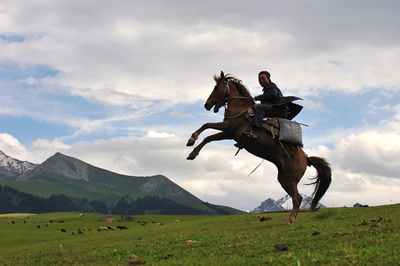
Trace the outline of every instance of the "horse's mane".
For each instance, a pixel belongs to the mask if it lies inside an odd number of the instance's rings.
[[[230,82],[234,83],[234,84],[238,90],[239,94],[242,96],[246,96],[250,95],[250,93],[247,87],[243,84],[241,83],[243,82],[230,74],[227,74],[223,76],[218,76],[214,75],[213,77],[216,83],[217,82],[221,81],[224,82]]]

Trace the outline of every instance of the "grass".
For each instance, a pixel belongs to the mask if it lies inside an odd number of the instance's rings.
[[[289,212],[268,213],[263,216],[270,216],[273,220],[260,222],[256,214],[244,214],[228,216],[135,216],[133,223],[127,220],[118,222],[121,218],[117,216],[115,221],[111,223],[99,222],[106,215],[88,214],[80,218],[78,213],[54,213],[35,215],[0,215],[0,265],[61,265],[70,264],[81,265],[86,264],[127,265],[130,261],[141,260],[151,265],[164,264],[213,264],[217,265],[250,264],[300,265],[321,264],[346,265],[351,264],[374,264],[391,265],[400,263],[400,223],[399,218],[400,204],[365,208],[329,208],[313,212],[301,211],[295,225],[284,225],[283,221],[288,218]],[[107,226],[115,227],[125,224],[130,229],[111,231],[97,232],[96,228]],[[288,251],[275,251],[275,244],[285,243],[288,247]],[[147,220],[147,226],[143,226],[135,220]],[[78,228],[87,228],[83,235],[77,233]],[[61,233],[62,227],[68,233]],[[133,253],[137,257],[130,257]]]

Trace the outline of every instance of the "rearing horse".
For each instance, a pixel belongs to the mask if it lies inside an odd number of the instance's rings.
[[[207,100],[205,104],[205,108],[210,111],[213,106],[216,114],[222,106],[227,105],[223,122],[217,123],[206,123],[191,135],[191,137],[188,141],[187,146],[193,146],[199,135],[205,130],[210,128],[222,131],[221,132],[208,136],[197,146],[193,150],[186,159],[193,161],[202,149],[208,142],[227,139],[233,139],[239,143],[242,147],[252,154],[272,162],[278,168],[278,181],[286,192],[291,196],[293,203],[293,207],[289,218],[285,223],[290,224],[294,223],[297,216],[302,199],[298,191],[297,185],[304,174],[307,166],[314,166],[318,173],[311,184],[315,184],[311,206],[312,211],[318,210],[318,203],[327,190],[331,182],[331,169],[329,164],[325,159],[313,156],[309,157],[305,154],[301,147],[288,143],[280,142],[277,138],[273,138],[270,133],[260,130],[258,138],[252,139],[245,137],[242,133],[249,130],[251,124],[246,116],[247,110],[252,107],[255,103],[247,88],[237,79],[229,75],[225,75],[222,71],[220,77],[214,76],[216,86]]]

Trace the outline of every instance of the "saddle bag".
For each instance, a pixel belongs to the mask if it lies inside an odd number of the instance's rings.
[[[302,138],[302,131],[301,126],[298,122],[285,119],[282,118],[278,118],[280,129],[279,140],[284,141],[282,142],[287,142],[303,147]]]
[[[265,117],[262,122],[261,128],[265,130],[271,134],[273,138],[278,137],[280,141],[285,142],[303,147],[302,137],[302,133],[301,124],[297,122],[286,119],[280,118],[275,118]],[[249,108],[247,115],[247,117],[251,122],[253,115],[254,117],[254,112],[253,108]]]

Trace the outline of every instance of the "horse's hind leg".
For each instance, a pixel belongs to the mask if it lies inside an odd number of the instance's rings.
[[[302,201],[302,197],[298,191],[297,185],[301,177],[299,178],[295,176],[291,175],[285,175],[280,171],[279,170],[278,179],[278,180],[281,185],[291,198],[292,198],[293,206],[291,213],[288,220],[283,223],[288,224],[293,224],[295,221]]]

